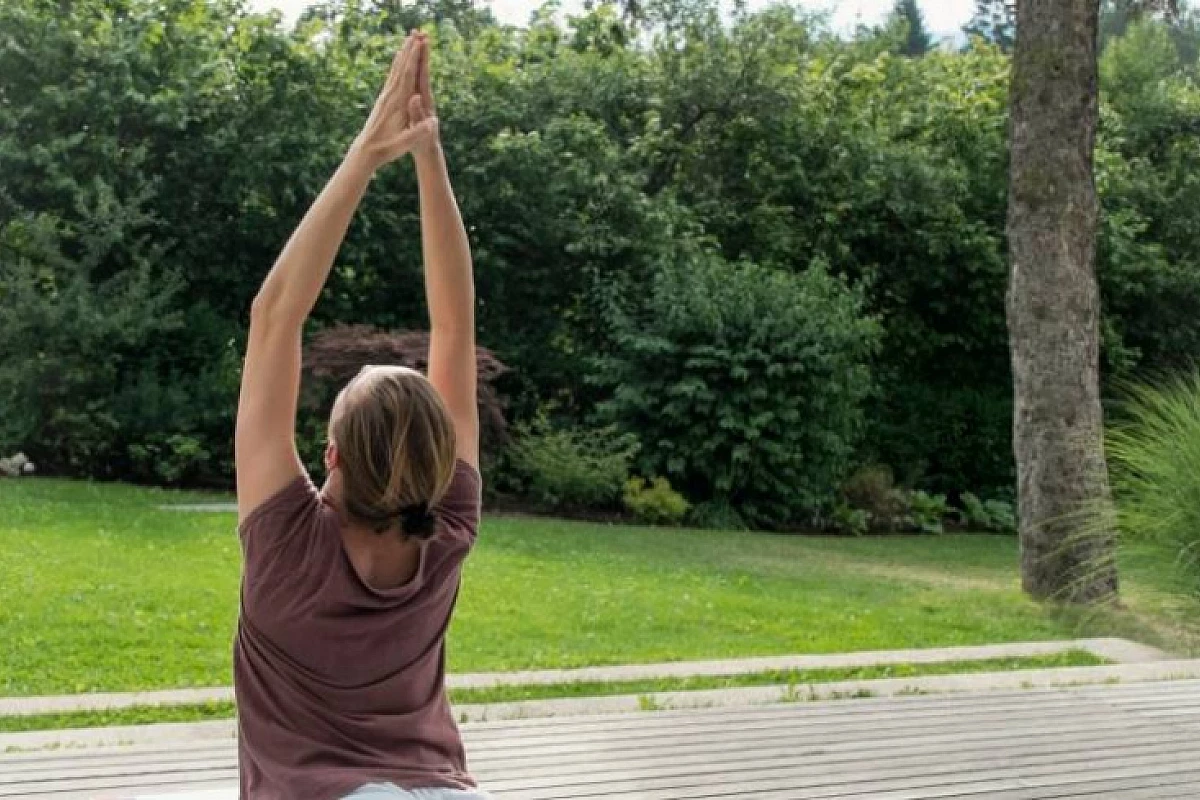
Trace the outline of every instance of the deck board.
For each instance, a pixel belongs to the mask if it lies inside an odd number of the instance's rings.
[[[498,800],[682,800],[728,798],[767,800],[1136,800],[1200,798],[1200,681],[1173,682],[844,701],[480,723],[463,726],[473,771]],[[180,800],[235,800],[236,748],[232,739],[0,754],[0,798],[48,799],[176,797]]]

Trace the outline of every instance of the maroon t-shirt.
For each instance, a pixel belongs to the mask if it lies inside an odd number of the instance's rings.
[[[438,532],[422,545],[418,570],[409,584],[382,592],[369,587],[358,575],[343,548],[337,512],[325,503],[307,476],[300,477],[252,512],[239,527],[244,557],[240,618],[234,649],[234,675],[238,709],[241,800],[323,800],[342,797],[368,782],[389,781],[405,788],[430,787],[475,788],[444,687],[444,638],[458,592],[461,567],[475,540],[480,514],[481,479],[474,468],[459,460],[448,494],[438,508]]]

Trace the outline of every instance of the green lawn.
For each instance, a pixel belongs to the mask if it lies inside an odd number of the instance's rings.
[[[1131,553],[1123,561],[1127,610],[1081,617],[1044,609],[1024,599],[1018,587],[1015,539],[985,536],[826,538],[609,526],[507,516],[486,520],[478,549],[469,564],[450,642],[451,670],[470,671],[984,643],[1114,634],[1190,648],[1200,604],[1173,584],[1167,560],[1150,552]],[[0,482],[0,696],[218,685],[230,682],[229,653],[237,606],[239,556],[232,515],[197,515],[158,511],[158,502],[184,502],[197,497],[131,487],[38,479]]]

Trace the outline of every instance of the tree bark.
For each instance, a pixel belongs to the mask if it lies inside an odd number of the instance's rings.
[[[1008,229],[1011,262],[1007,306],[1014,385],[1014,452],[1017,466],[1022,579],[1025,590],[1036,599],[1083,603],[1115,598],[1118,590],[1113,534],[1107,511],[1110,498],[1103,444],[1103,417],[1099,386],[1100,297],[1095,271],[1098,204],[1092,163],[1098,117],[1097,47],[1100,0],[1019,0],[1011,95],[1011,170]]]

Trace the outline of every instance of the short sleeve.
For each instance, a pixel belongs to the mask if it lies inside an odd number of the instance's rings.
[[[454,475],[446,494],[435,509],[437,515],[446,527],[456,534],[466,534],[472,541],[476,537],[481,516],[482,492],[482,479],[477,469],[461,459],[456,462]]]
[[[314,538],[319,536],[324,509],[319,492],[307,475],[300,475],[252,511],[241,523],[238,528],[243,550],[246,570],[251,573],[260,571],[266,566],[265,559],[276,560],[285,550],[294,557],[303,559],[315,545]]]

